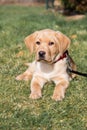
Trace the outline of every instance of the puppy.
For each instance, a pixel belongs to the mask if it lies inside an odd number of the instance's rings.
[[[27,47],[30,51],[32,53],[34,52],[36,55],[35,61],[34,61],[31,63],[29,63],[29,68],[22,74],[16,77],[17,80],[28,80],[32,79],[31,82],[31,91],[30,98],[35,99],[41,98],[42,97],[42,93],[41,91],[45,83],[50,82],[48,81],[53,81],[55,84],[55,86],[53,94],[52,99],[56,101],[61,101],[65,96],[65,92],[69,85],[70,78],[75,76],[73,76],[67,73],[67,56],[68,58],[66,51],[67,53],[67,50],[70,45],[70,39],[66,36],[60,32],[58,31],[54,31],[49,29],[45,29],[43,30],[37,31],[30,35],[25,38],[25,43]],[[72,59],[69,57],[71,64],[72,67],[75,71],[76,67],[76,66]]]

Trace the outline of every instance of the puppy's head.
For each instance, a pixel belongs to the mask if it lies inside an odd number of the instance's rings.
[[[70,42],[69,38],[60,32],[58,32],[48,29],[44,29],[46,30],[42,30],[35,32],[27,37],[25,39],[25,43],[26,45],[29,49],[31,53],[35,52],[36,54],[36,60],[39,61],[44,61],[50,63],[52,63],[55,59],[57,55],[62,55],[68,48],[70,44]]]

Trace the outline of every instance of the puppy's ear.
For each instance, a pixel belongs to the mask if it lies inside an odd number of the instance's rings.
[[[71,42],[69,38],[60,32],[56,32],[56,36],[59,42],[58,41],[59,47],[59,51],[60,53],[64,53],[69,47],[70,43]]]
[[[39,32],[34,32],[34,33],[28,36],[24,39],[24,41],[27,47],[30,51],[32,54],[34,52],[35,48],[35,40],[38,33]]]

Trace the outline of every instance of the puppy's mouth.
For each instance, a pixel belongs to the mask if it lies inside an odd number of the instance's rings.
[[[52,63],[52,60],[47,60],[44,58],[40,58],[36,60],[39,62],[44,62],[50,64]]]
[[[55,55],[51,58],[50,56],[49,59],[46,59],[46,57],[38,57],[37,61],[40,62],[44,62],[48,64],[52,64],[56,62],[57,60],[58,58],[59,60],[60,55]]]

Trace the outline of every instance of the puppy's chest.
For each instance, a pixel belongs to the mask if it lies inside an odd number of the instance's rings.
[[[45,78],[49,80],[52,78],[62,75],[66,74],[66,70],[67,66],[66,64],[66,60],[62,60],[62,61],[55,63],[57,64],[50,65],[45,63],[37,62],[36,67],[35,75],[37,75]]]

